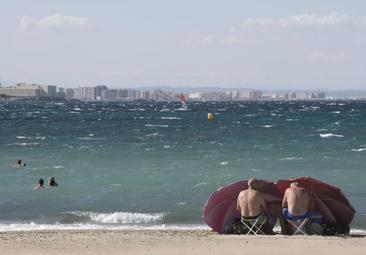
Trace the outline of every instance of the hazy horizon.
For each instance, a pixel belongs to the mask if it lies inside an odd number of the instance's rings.
[[[113,87],[157,87],[161,86],[243,88],[270,90],[362,90],[366,88],[366,61],[364,54],[366,47],[366,2],[361,0],[346,1],[334,0],[294,2],[290,0],[264,1],[231,0],[227,1],[191,0],[180,2],[163,0],[149,1],[91,1],[81,0],[52,2],[44,0],[15,0],[2,2],[0,13],[0,30],[4,36],[0,43],[0,82],[4,85],[19,82],[31,82],[43,84],[52,84],[64,87],[93,86],[103,84]]]

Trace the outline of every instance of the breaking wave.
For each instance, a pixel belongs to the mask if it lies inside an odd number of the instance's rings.
[[[102,213],[93,212],[85,211],[73,211],[64,213],[66,217],[71,215],[71,219],[74,221],[80,221],[85,220],[89,221],[93,223],[112,224],[131,224],[146,223],[159,222],[163,220],[167,213],[142,213],[124,212]]]
[[[324,134],[319,134],[321,138],[324,138],[337,137],[341,138],[345,136],[331,133],[326,133]]]

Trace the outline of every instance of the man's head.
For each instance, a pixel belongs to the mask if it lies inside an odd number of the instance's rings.
[[[248,187],[252,189],[255,189],[256,188],[257,180],[255,179],[249,179],[248,182]]]
[[[290,185],[291,188],[298,188],[299,187],[299,183],[297,182],[292,182]]]

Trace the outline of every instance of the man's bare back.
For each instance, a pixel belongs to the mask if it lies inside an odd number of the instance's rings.
[[[289,188],[286,189],[282,204],[283,208],[288,208],[288,210],[292,215],[299,216],[304,214],[309,211],[310,199],[309,195],[305,190],[304,188],[300,187],[299,187],[297,183],[292,183]]]
[[[260,192],[256,190],[251,187],[249,187],[249,188],[239,193],[237,201],[237,209],[241,212],[241,216],[247,217],[251,217],[256,216],[263,212],[267,214],[267,208],[266,203],[263,196]]]

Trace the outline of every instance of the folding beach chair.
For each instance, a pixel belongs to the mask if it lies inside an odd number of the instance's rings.
[[[247,229],[247,230],[246,234],[248,235],[252,234],[256,235],[261,234],[265,234],[262,230],[262,228],[266,222],[267,220],[265,215],[264,214],[260,214],[260,215],[253,217],[243,217],[241,218],[241,222]]]
[[[303,214],[305,215],[297,216],[293,215],[290,213],[289,213],[287,208],[284,208],[283,210],[283,214],[288,222],[295,228],[293,235],[301,234],[303,235],[307,235],[305,228],[310,219],[310,216],[312,216],[308,213]]]

